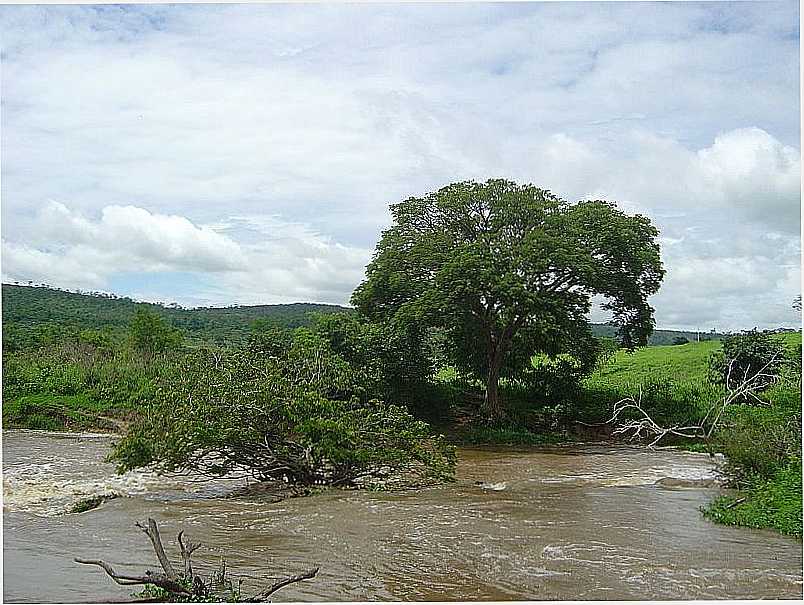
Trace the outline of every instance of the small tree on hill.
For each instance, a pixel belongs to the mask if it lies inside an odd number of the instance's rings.
[[[755,329],[741,334],[728,336],[722,339],[720,350],[710,356],[710,379],[716,383],[723,384],[730,389],[734,389],[736,385],[746,380],[747,377],[756,375],[757,389],[762,390],[773,382],[780,368],[785,364],[786,350],[783,342],[768,332],[760,332]]]
[[[152,354],[161,353],[177,347],[181,344],[182,337],[180,332],[171,326],[159,315],[141,306],[136,311],[129,325],[129,334],[133,345],[139,350]]]

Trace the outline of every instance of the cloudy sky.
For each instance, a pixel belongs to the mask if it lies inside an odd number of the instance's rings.
[[[330,5],[0,6],[2,58],[2,280],[44,282],[62,287],[103,290],[138,298],[193,305],[251,304],[302,301],[345,303],[360,279],[382,229],[389,225],[388,205],[457,180],[502,177],[538,184],[569,200],[604,198],[650,216],[660,229],[667,278],[654,300],[658,327],[721,330],[797,324],[790,302],[800,291],[800,159],[798,2],[424,4]]]

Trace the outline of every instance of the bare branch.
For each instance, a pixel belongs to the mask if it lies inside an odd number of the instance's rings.
[[[248,602],[263,602],[267,600],[270,595],[282,588],[290,584],[315,577],[319,570],[319,568],[314,568],[303,573],[283,579],[275,583],[266,589],[258,593],[247,599]]]
[[[186,578],[193,578],[193,572],[191,558],[192,553],[199,547],[201,546],[201,543],[193,543],[188,540],[187,544],[185,545],[182,538],[184,533],[183,530],[178,533],[177,538],[184,564],[184,574]]]
[[[162,567],[167,577],[174,580],[178,578],[165,552],[157,524],[153,518],[148,518],[148,526],[143,526],[139,521],[135,525],[142,530],[149,538],[152,542],[153,548]]]
[[[74,561],[81,564],[95,565],[101,567],[117,584],[124,585],[139,585],[150,584],[164,589],[169,592],[183,594],[190,594],[192,593],[176,581],[163,575],[158,575],[154,574],[149,571],[143,576],[134,576],[119,574],[115,571],[111,565],[101,560],[88,560],[75,558]]]
[[[129,575],[117,573],[111,565],[101,560],[74,559],[77,563],[101,567],[117,584],[125,586],[140,585],[152,585],[167,591],[171,597],[167,600],[175,600],[179,597],[193,596],[207,601],[210,596],[222,600],[239,599],[240,580],[236,591],[227,575],[226,563],[222,559],[220,568],[205,580],[193,571],[191,555],[202,544],[185,541],[183,531],[178,532],[177,539],[184,564],[184,573],[182,578],[177,577],[164,551],[159,531],[155,521],[149,517],[147,526],[137,522],[136,526],[148,535],[165,573],[156,574],[147,570],[144,575]],[[244,601],[249,602],[265,602],[271,594],[290,584],[315,577],[320,568],[315,568],[301,574],[282,579]]]
[[[622,422],[613,430],[613,435],[630,434],[630,441],[650,436],[654,437],[648,446],[655,446],[668,435],[694,439],[710,438],[718,426],[724,412],[731,405],[748,399],[760,405],[768,405],[756,392],[779,380],[778,375],[767,371],[777,363],[777,356],[775,355],[757,371],[751,374],[747,368],[741,381],[732,387],[732,377],[736,359],[728,362],[726,376],[726,395],[707,410],[703,418],[697,425],[676,425],[665,427],[658,424],[645,410],[642,404],[642,393],[641,388],[636,398],[630,396],[614,403],[612,416],[606,423],[616,423],[625,412],[631,410],[637,412],[639,418]]]

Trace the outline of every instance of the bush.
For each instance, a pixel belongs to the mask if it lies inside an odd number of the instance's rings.
[[[581,380],[585,374],[585,369],[580,361],[570,354],[559,354],[553,357],[543,354],[537,354],[532,359],[532,365],[524,371],[521,380],[536,396],[547,402],[555,403],[569,400],[577,394]]]
[[[159,315],[143,307],[138,307],[129,326],[129,335],[133,346],[143,352],[154,354],[163,353],[181,346],[182,336],[180,331],[172,327]]]
[[[377,398],[396,405],[403,405],[420,417],[435,418],[443,417],[448,408],[448,403],[438,385],[433,382],[435,372],[433,362],[433,335],[412,325],[398,325],[393,323],[371,322],[354,314],[321,314],[314,317],[314,332],[326,340],[334,352],[345,361],[360,375],[360,379],[370,397]]]
[[[718,384],[724,384],[730,389],[736,388],[740,383],[761,371],[770,375],[777,375],[784,365],[787,353],[784,343],[770,333],[753,330],[739,335],[727,336],[722,339],[722,349],[712,354],[710,361],[710,380]],[[760,381],[760,389],[769,386],[774,380],[769,377]]]
[[[728,460],[726,470],[733,484],[740,486],[752,481],[755,476],[767,478],[772,476],[781,468],[785,467],[792,458],[799,457],[801,452],[801,414],[790,414],[788,410],[780,406],[762,407],[735,406],[728,410],[721,428],[714,434],[713,444],[716,449],[723,452]]]
[[[744,491],[734,496],[722,496],[703,509],[704,515],[716,522],[724,524],[758,528],[773,528],[784,534],[798,537],[802,537],[802,473],[801,458],[791,460],[785,467],[778,469],[771,478],[763,480],[759,479],[755,481]]]
[[[73,340],[35,350],[26,350],[5,354],[3,358],[3,402],[5,407],[21,398],[28,398],[29,402],[39,401],[43,407],[38,413],[49,414],[44,403],[55,397],[77,397],[98,402],[104,410],[112,411],[135,408],[150,400],[154,396],[157,377],[169,375],[174,371],[179,353],[143,354],[92,333],[79,335]],[[58,416],[55,423],[62,422],[62,428],[69,420],[63,416]],[[31,418],[35,411],[29,410],[25,416]],[[57,428],[51,421],[48,428]]]
[[[69,395],[65,396],[46,394],[25,396],[3,404],[3,420],[6,425],[32,429],[51,430],[59,430],[67,426],[80,429],[95,426],[98,414],[102,411],[103,406],[84,395]]]
[[[229,351],[201,350],[189,355],[173,380],[160,382],[154,401],[112,452],[122,471],[154,463],[160,470],[173,471],[195,469],[217,477],[242,469],[261,480],[284,479],[295,484],[353,485],[362,480],[382,480],[400,472],[423,480],[451,478],[455,461],[454,450],[439,436],[431,436],[428,424],[414,419],[402,408],[374,400],[362,401],[359,373],[333,352],[327,343],[310,331],[296,331],[291,349],[281,357],[258,356],[246,348]]]

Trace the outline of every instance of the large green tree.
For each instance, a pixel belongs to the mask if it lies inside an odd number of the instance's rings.
[[[454,362],[486,380],[485,411],[493,419],[506,415],[498,390],[500,375],[512,375],[525,368],[532,352],[557,353],[567,349],[570,341],[589,336],[587,319],[593,295],[601,295],[617,326],[621,343],[628,348],[645,343],[655,323],[648,297],[657,291],[664,274],[656,241],[658,233],[647,217],[626,214],[609,201],[586,201],[572,204],[532,185],[521,185],[505,180],[490,180],[484,183],[470,181],[455,183],[422,197],[413,197],[392,206],[393,224],[382,236],[364,279],[354,293],[352,302],[370,319],[445,327],[451,341]]]

